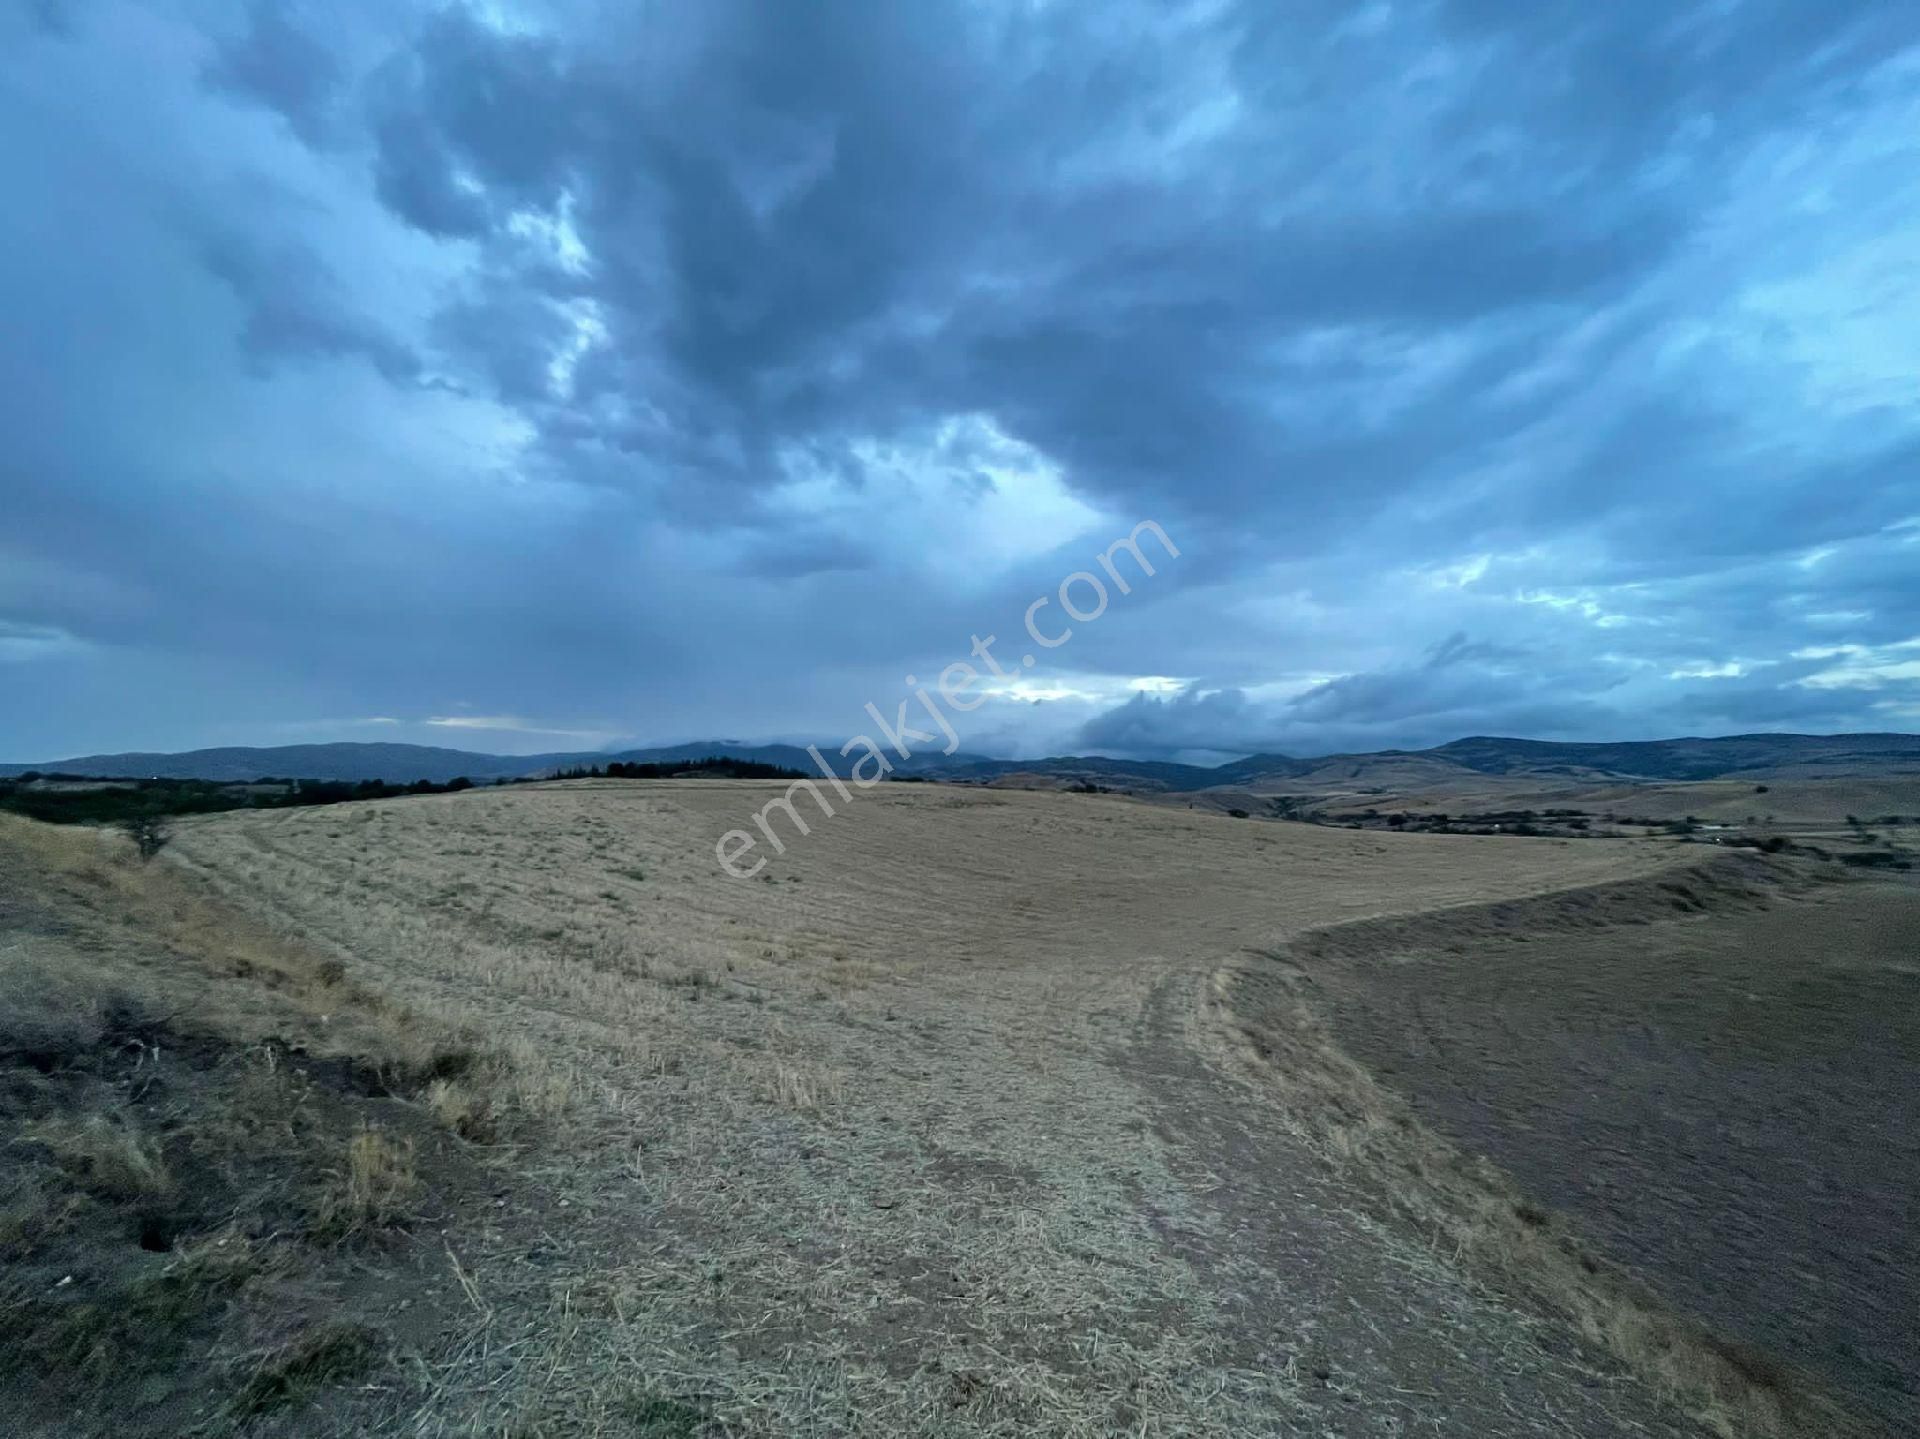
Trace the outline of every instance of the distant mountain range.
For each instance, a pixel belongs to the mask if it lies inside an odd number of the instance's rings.
[[[1834,735],[1759,734],[1614,743],[1568,743],[1477,736],[1421,751],[1387,751],[1302,758],[1261,753],[1213,767],[1089,756],[1015,760],[932,752],[902,760],[889,755],[898,773],[930,779],[1096,785],[1153,792],[1187,792],[1217,788],[1271,792],[1289,785],[1359,780],[1413,789],[1473,775],[1534,778],[1565,783],[1682,781],[1722,778],[1807,778],[1920,773],[1920,735],[1883,733]],[[0,765],[0,777],[36,771],[107,777],[145,777],[234,781],[280,778],[444,782],[462,776],[480,782],[547,775],[562,769],[613,762],[659,764],[721,755],[816,772],[812,758],[802,746],[715,741],[613,752],[564,752],[512,757],[408,744],[348,743],[81,756],[32,764]],[[819,749],[842,775],[849,773],[849,762],[824,743]]]

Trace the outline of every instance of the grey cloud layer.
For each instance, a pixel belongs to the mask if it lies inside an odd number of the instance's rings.
[[[653,739],[700,733],[832,732],[906,673],[955,656],[1141,517],[1176,532],[1184,559],[1060,656],[1062,693],[1000,695],[978,724],[1008,744],[1162,751],[1421,743],[1479,729],[1580,736],[1685,728],[1910,726],[1920,699],[1892,646],[1920,634],[1916,404],[1889,381],[1916,353],[1861,312],[1919,318],[1920,289],[1885,279],[1918,242],[1914,85],[1920,14],[1884,4],[1207,5],[363,5],[209,4],[190,12],[107,1],[37,7],[2,39],[0,148],[27,158],[39,132],[73,135],[62,163],[29,162],[0,277],[16,325],[0,348],[0,412],[20,442],[0,466],[14,528],[0,539],[0,622],[72,641],[11,646],[51,707],[0,718],[8,752],[242,739],[341,717],[478,713]],[[151,735],[102,725],[99,697],[131,682],[165,689]],[[1797,652],[1840,643],[1871,649],[1860,684],[1827,685]],[[1126,696],[1136,675],[1188,682],[1182,697]]]

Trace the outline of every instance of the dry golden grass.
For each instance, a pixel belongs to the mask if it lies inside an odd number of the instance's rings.
[[[462,1080],[436,1079],[429,1083],[421,1102],[438,1123],[465,1139],[481,1143],[491,1143],[498,1135],[498,1121],[491,1098]]]
[[[1248,1108],[1240,1077],[1170,1022],[1226,958],[1322,924],[1649,873],[1674,861],[1669,848],[1434,839],[1260,826],[1096,798],[895,788],[863,796],[747,884],[717,874],[710,847],[779,788],[705,782],[564,784],[388,804],[188,820],[166,856],[276,932],[330,955],[404,1007],[510,1053],[510,1064],[428,1086],[419,1101],[456,1133],[512,1107],[511,1156],[585,1227],[548,1223],[538,1268],[507,1249],[464,1247],[457,1262],[479,1329],[442,1367],[411,1421],[423,1431],[617,1432],[636,1404],[674,1404],[741,1434],[1219,1434],[1311,1425],[1328,1385],[1383,1423],[1424,1423],[1423,1388],[1440,1382],[1494,1419],[1542,1398],[1592,1431],[1662,1426],[1659,1407],[1521,1340],[1531,1323],[1417,1242],[1356,1220],[1337,1190],[1306,1173],[1288,1178],[1312,1232],[1341,1236],[1334,1251],[1292,1262],[1295,1239],[1236,1236],[1219,1206],[1216,1161],[1179,1106],[1297,1142]],[[1338,1353],[1332,1380],[1316,1380],[1316,1344]],[[1384,1295],[1389,1309],[1356,1312],[1357,1292]],[[1314,1166],[1308,1148],[1280,1149],[1283,1162]]]
[[[409,1120],[404,1094],[470,1128],[481,1111],[526,1100],[550,1114],[541,1076],[524,1086],[506,1050],[477,1050],[458,1034],[348,978],[340,961],[254,925],[165,861],[139,862],[118,834],[32,825],[0,816],[0,1256],[0,1339],[14,1363],[0,1371],[0,1406],[13,1408],[11,1434],[224,1432],[266,1409],[296,1405],[375,1350],[358,1320],[326,1312],[355,1261],[303,1240],[301,1206],[329,1241],[404,1223],[427,1189],[414,1134],[364,1127],[371,1112]],[[256,1346],[249,1327],[295,1302],[317,1312],[301,1330]],[[454,1106],[452,1086],[498,1086]]]
[[[314,1199],[313,1216],[316,1233],[337,1238],[398,1225],[408,1220],[423,1188],[416,1166],[414,1145],[410,1139],[397,1139],[379,1129],[367,1128],[354,1135],[346,1144],[342,1164],[328,1172],[326,1185]]]
[[[774,1103],[786,1109],[804,1112],[816,1111],[837,1101],[843,1092],[843,1082],[839,1076],[795,1063],[776,1059],[765,1068],[761,1091]]]
[[[175,987],[189,974],[196,980],[246,979],[250,985],[197,986],[197,994],[228,1007],[204,1018],[238,1031],[281,1020],[288,1009],[299,1010],[336,1034],[338,1050],[404,1056],[414,1053],[420,1039],[410,1031],[409,1016],[378,991],[355,984],[342,963],[248,920],[162,862],[140,863],[131,843],[119,831],[36,824],[11,815],[0,815],[0,848],[21,872],[22,883],[50,904],[86,914],[103,939],[118,940],[150,951],[144,960],[133,952],[119,957],[129,984],[149,980]]]
[[[63,1116],[28,1129],[28,1137],[47,1146],[58,1161],[84,1186],[117,1200],[137,1200],[166,1194],[173,1182],[156,1143],[125,1116],[96,1112],[81,1116]]]
[[[711,846],[780,788],[707,782],[578,784],[181,821],[174,845],[142,867],[114,836],[0,828],[62,896],[141,936],[169,981],[230,1033],[297,1033],[307,1053],[360,1062],[485,1165],[502,1192],[494,1210],[440,1238],[467,1329],[354,1417],[415,1434],[1191,1435],[1433,1427],[1440,1403],[1474,1434],[1529,1434],[1544,1413],[1573,1433],[1690,1433],[1669,1398],[1733,1426],[1772,1421],[1688,1370],[1701,1351],[1656,1307],[1577,1281],[1560,1338],[1539,1317],[1540,1287],[1489,1285],[1488,1275],[1569,1272],[1559,1234],[1498,1182],[1445,1152],[1332,1044],[1296,995],[1238,993],[1245,962],[1327,926],[1646,876],[1697,855],[1670,846],[1405,836],[1261,825],[1102,798],[892,787],[863,796],[747,884],[717,874]],[[344,1138],[312,1203],[315,1229],[330,1238],[402,1229],[421,1209],[419,1140],[370,1127]],[[276,1397],[365,1360],[351,1333],[320,1328],[245,1349],[243,1392]],[[1362,1198],[1385,1175],[1405,1197],[1398,1221],[1377,1223]],[[1644,1383],[1605,1366],[1607,1354],[1628,1356]]]
[[[53,903],[79,907],[104,936],[127,947],[116,955],[114,981],[123,991],[149,990],[156,1011],[191,1013],[201,1029],[238,1036],[275,1033],[297,1016],[305,1051],[369,1062],[403,1092],[443,1085],[442,1097],[428,1106],[452,1125],[484,1126],[496,1133],[520,1123],[543,1125],[572,1103],[572,1072],[566,1060],[553,1061],[517,1034],[488,1043],[474,1028],[475,1010],[421,1009],[396,999],[387,987],[359,982],[348,958],[315,947],[304,937],[260,922],[166,860],[143,864],[119,831],[49,826],[0,814],[0,849],[31,874],[31,883]],[[79,992],[69,976],[41,974],[22,988],[81,1026],[99,1023],[97,996]]]

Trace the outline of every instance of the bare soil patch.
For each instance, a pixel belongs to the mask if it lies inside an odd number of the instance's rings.
[[[1803,870],[1752,863],[1744,882],[1706,872],[1591,892],[1331,930],[1289,950],[1294,986],[1342,1050],[1464,1154],[1491,1159],[1517,1187],[1529,1221],[1625,1268],[1678,1312],[1700,1317],[1765,1389],[1824,1388],[1902,1433],[1920,1424],[1920,1233],[1913,1207],[1920,1165],[1920,888],[1893,880],[1809,881]]]

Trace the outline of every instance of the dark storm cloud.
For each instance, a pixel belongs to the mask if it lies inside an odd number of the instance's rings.
[[[1455,633],[1433,649],[1419,666],[1341,676],[1291,699],[1288,708],[1301,722],[1330,723],[1359,720],[1392,720],[1467,710],[1485,702],[1490,675],[1509,680],[1529,657],[1524,650],[1470,640],[1462,633]]]
[[[321,144],[329,132],[332,106],[343,76],[335,55],[303,28],[296,8],[282,0],[251,0],[246,11],[245,30],[222,43],[204,73],[206,83],[278,111],[304,141]]]
[[[406,383],[418,378],[422,366],[416,354],[372,320],[355,314],[353,302],[341,293],[338,282],[312,252],[294,241],[269,250],[243,235],[230,233],[208,238],[202,255],[209,271],[229,287],[246,313],[239,343],[249,360],[266,369],[281,361],[298,358],[356,356],[370,362],[389,382]]]
[[[772,579],[793,579],[815,574],[866,569],[873,563],[873,555],[868,549],[844,536],[829,532],[756,538],[740,564],[745,573]]]
[[[167,699],[169,738],[258,738],[263,724],[462,714],[638,734],[834,729],[880,686],[964,650],[1147,516],[1177,535],[1182,559],[1053,657],[1062,682],[982,714],[981,732],[1137,752],[1428,743],[1474,729],[1593,736],[1709,724],[1895,725],[1916,701],[1901,644],[1920,633],[1920,417],[1911,394],[1920,159],[1911,94],[1920,16],[1912,7],[1757,0],[1741,4],[1085,5],[211,3],[189,17],[132,0],[34,1],[24,25],[0,21],[0,152],[21,175],[0,231],[0,413],[8,421],[0,660],[59,673],[53,720],[0,724],[0,740],[51,749],[121,676],[183,666],[212,683]],[[26,136],[69,135],[57,166]]]
[[[555,209],[564,190],[596,274],[586,287],[612,332],[599,390],[658,394],[677,435],[644,437],[589,421],[590,391],[548,418],[556,434],[663,446],[717,429],[733,441],[740,483],[775,480],[774,447],[882,431],[928,414],[969,408],[1003,415],[1091,487],[1214,513],[1299,501],[1318,487],[1340,494],[1333,518],[1419,480],[1407,453],[1436,435],[1303,435],[1265,411],[1260,386],[1290,378],[1270,351],[1297,331],[1323,325],[1401,326],[1414,333],[1593,301],[1630,284],[1673,241],[1676,219],[1661,203],[1491,193],[1473,198],[1391,196],[1385,206],[1287,208],[1286,184],[1352,149],[1355,122],[1290,104],[1246,116],[1219,149],[1224,165],[1130,174],[1125,140],[1192,84],[1152,35],[1052,16],[1017,37],[965,10],[832,6],[723,16],[698,43],[703,64],[655,77],[644,64],[646,36],[601,35],[587,46],[500,33],[454,11],[376,77],[372,107],[380,192],[399,215],[434,235],[493,236],[514,212]],[[523,300],[510,289],[469,308],[476,364],[522,375]],[[1228,53],[1250,41],[1236,15],[1181,39]]]
[[[748,15],[724,7],[685,44],[698,63],[649,67],[643,31],[528,39],[449,12],[379,76],[373,109],[381,192],[398,213],[431,233],[496,237],[505,216],[569,197],[595,275],[582,288],[601,308],[608,349],[572,397],[541,416],[557,443],[609,442],[748,486],[778,480],[781,445],[827,445],[957,409],[991,412],[1067,466],[1080,485],[1140,504],[1178,505],[1214,522],[1255,512],[1288,516],[1273,542],[1304,546],[1526,430],[1552,398],[1490,401],[1496,382],[1530,362],[1577,311],[1616,299],[1655,273],[1713,187],[1714,158],[1747,143],[1750,128],[1818,108],[1818,77],[1887,50],[1896,21],[1769,10],[1757,22],[1779,45],[1741,33],[1744,17],[1527,20],[1493,37],[1503,66],[1496,80],[1430,86],[1431,130],[1368,203],[1315,191],[1366,146],[1374,109],[1410,103],[1397,68],[1438,52],[1454,25],[1343,41],[1346,11],[1286,23],[1234,11],[1179,36],[1247,86],[1223,137],[1152,174],[1131,165],[1127,142],[1197,85],[1147,24],[1101,26],[1056,10],[1022,28],[961,9],[831,6]],[[1316,326],[1385,330],[1413,345],[1447,336],[1476,351],[1393,424],[1323,428],[1272,412],[1270,390],[1327,383],[1275,351]],[[1661,396],[1663,410],[1596,427],[1592,452],[1544,477],[1530,504],[1548,524],[1592,508],[1595,484],[1642,486],[1653,502],[1642,548],[1667,542],[1657,515],[1687,501],[1663,471],[1712,461],[1720,415]],[[464,307],[475,362],[524,402],[529,316],[511,284]],[[656,400],[648,426],[594,411],[595,400],[640,391]],[[1308,53],[1324,81],[1295,97],[1269,78]],[[1673,166],[1676,179],[1651,183],[1635,167]],[[1477,39],[1487,39],[1485,16],[1455,17]],[[1497,528],[1503,515],[1466,512],[1465,524]]]
[[[1346,675],[1315,685],[1283,701],[1263,704],[1236,688],[1209,690],[1197,687],[1164,698],[1143,694],[1087,723],[1079,736],[1085,747],[1137,754],[1267,751],[1311,754],[1426,745],[1492,728],[1546,738],[1569,737],[1619,724],[1622,717],[1582,686],[1612,689],[1625,680],[1616,674],[1597,681],[1558,657],[1480,640],[1456,632],[1436,645],[1417,663]]]
[[[385,62],[368,83],[369,115],[377,154],[375,173],[379,196],[405,219],[436,235],[469,237],[485,234],[516,206],[551,207],[589,136],[576,122],[581,115],[593,113],[596,97],[573,90],[563,55],[549,42],[495,32],[465,11],[451,7],[424,24],[416,44]],[[617,120],[617,110],[610,106],[601,113]]]

